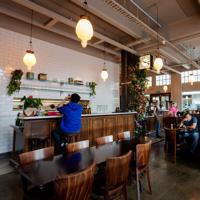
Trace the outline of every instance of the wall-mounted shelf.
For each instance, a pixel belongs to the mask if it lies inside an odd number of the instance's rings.
[[[20,87],[22,89],[39,90],[51,91],[58,92],[63,93],[61,92],[76,93],[85,94],[89,95],[90,94],[90,90],[89,86],[83,85],[71,85],[66,83],[51,81],[44,81],[32,80],[28,80],[24,79],[23,81],[22,79],[22,83]],[[51,85],[53,86],[50,86]]]

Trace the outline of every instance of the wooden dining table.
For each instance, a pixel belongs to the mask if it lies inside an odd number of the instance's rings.
[[[129,150],[136,151],[136,144],[142,144],[146,143],[150,141],[150,139],[146,137],[140,137],[136,139],[136,138],[129,140],[121,141],[117,141],[103,145],[83,149],[73,153],[69,153],[58,155],[48,159],[40,160],[22,167],[18,166],[17,170],[21,176],[36,187],[41,187],[44,185],[54,181],[56,177],[81,171],[89,167],[94,161],[97,165],[105,162],[110,157],[115,157],[123,155],[129,151]]]

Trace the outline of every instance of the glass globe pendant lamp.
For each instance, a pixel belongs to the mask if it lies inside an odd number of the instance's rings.
[[[27,68],[29,72],[30,70],[31,72],[32,67],[36,64],[37,61],[33,50],[32,49],[32,27],[33,15],[33,11],[32,9],[31,18],[31,24],[30,35],[29,48],[27,49],[25,54],[23,58],[23,62]]]
[[[85,14],[86,15],[81,15],[79,21],[77,22],[76,29],[75,31],[78,38],[81,42],[82,47],[85,48],[87,47],[87,42],[92,38],[94,33],[92,23],[90,21],[89,17]],[[84,2],[85,10],[87,10],[87,1],[85,0]]]
[[[154,68],[159,75],[160,71],[163,67],[163,62],[162,58],[158,57],[156,57],[154,61],[154,66],[153,64]]]

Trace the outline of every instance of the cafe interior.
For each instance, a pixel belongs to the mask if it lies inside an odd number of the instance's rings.
[[[200,33],[200,0],[11,0],[0,0],[0,199],[5,200],[90,200],[100,199],[151,200],[200,200]]]

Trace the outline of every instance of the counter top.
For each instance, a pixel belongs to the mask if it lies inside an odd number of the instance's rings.
[[[82,114],[82,117],[88,117],[103,116],[118,115],[126,115],[131,114],[135,114],[138,112],[122,112],[118,113],[100,113],[86,114]],[[60,118],[63,116],[61,115],[57,116],[38,116],[28,117],[22,116],[24,117],[20,117],[17,119],[24,120],[32,120],[36,119],[34,120],[39,119],[51,119]]]

